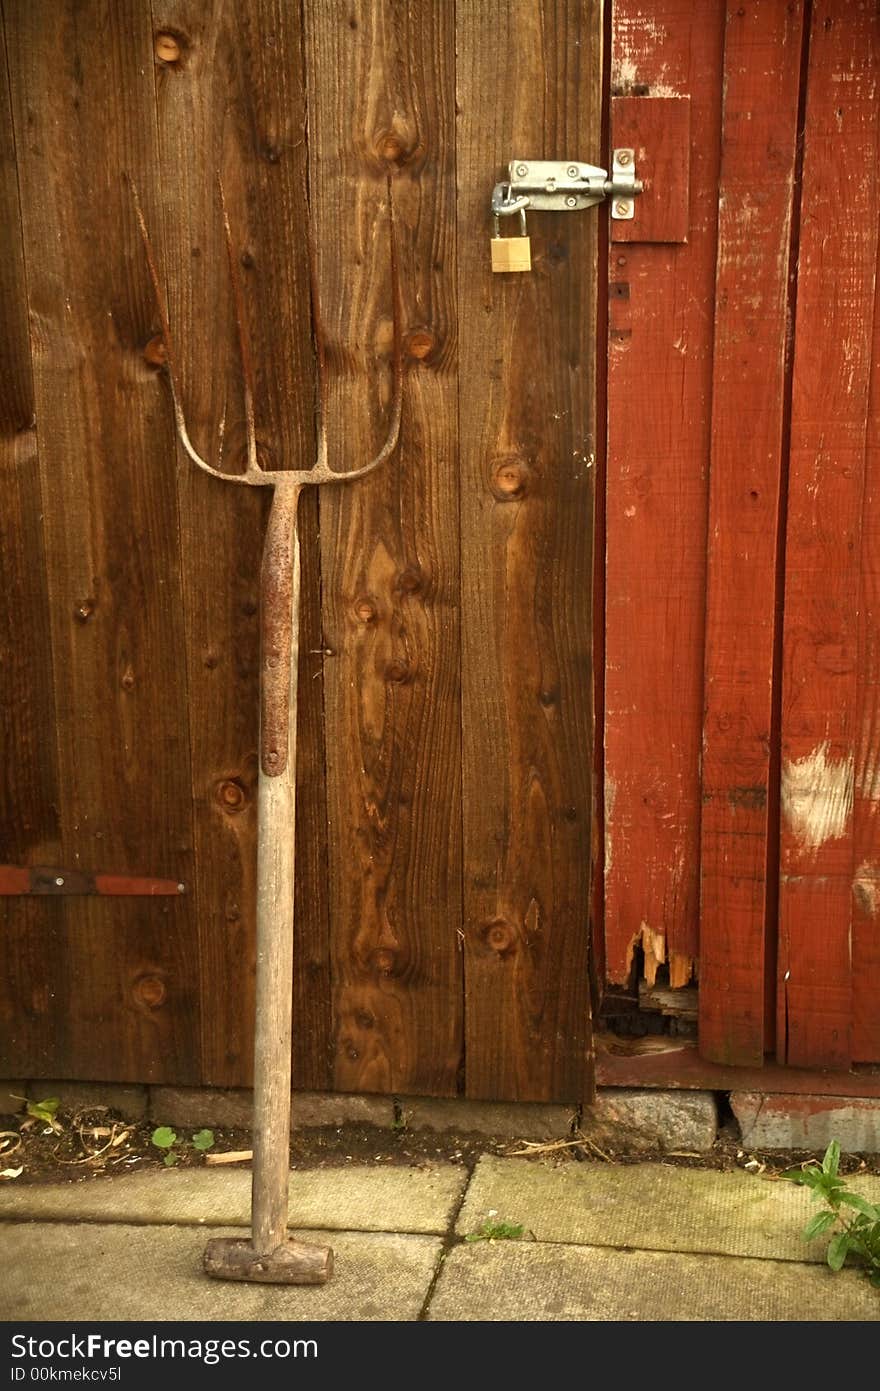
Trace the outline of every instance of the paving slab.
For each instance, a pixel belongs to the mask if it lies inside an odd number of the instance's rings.
[[[856,1271],[831,1272],[826,1266],[706,1255],[636,1251],[624,1252],[580,1246],[504,1241],[456,1246],[444,1263],[428,1309],[430,1321],[875,1321],[880,1319],[880,1294]]]
[[[0,1186],[0,1221],[47,1221],[118,1222],[130,1224],[216,1224],[247,1226],[250,1221],[251,1174],[249,1169],[208,1168],[159,1170],[77,1183]],[[445,1233],[468,1177],[464,1166],[445,1164],[419,1169],[398,1167],[362,1166],[296,1171],[291,1173],[289,1216],[291,1225],[340,1230]]]
[[[376,1233],[298,1231],[296,1236],[333,1245],[336,1272],[328,1285],[317,1287],[285,1287],[216,1281],[205,1276],[200,1262],[208,1238],[233,1234],[226,1228],[25,1223],[6,1226],[2,1234],[3,1258],[0,1262],[0,1320],[134,1320],[138,1321],[309,1320],[417,1320],[442,1248],[437,1237]]]
[[[826,1242],[803,1243],[800,1234],[806,1220],[819,1209],[807,1191],[788,1182],[767,1180],[741,1171],[726,1173],[646,1163],[623,1166],[587,1163],[566,1163],[555,1168],[532,1160],[484,1156],[479,1160],[455,1228],[460,1235],[478,1230],[491,1212],[501,1221],[521,1223],[539,1241],[663,1251],[701,1252],[791,1261],[823,1261]],[[880,1201],[880,1177],[860,1176],[850,1184],[872,1202]]]

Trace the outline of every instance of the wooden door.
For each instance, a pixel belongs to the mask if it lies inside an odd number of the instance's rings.
[[[247,1085],[250,1079],[257,720],[257,582],[262,499],[195,473],[176,449],[155,306],[132,212],[133,179],[155,236],[178,352],[182,394],[196,447],[228,470],[239,468],[244,439],[241,383],[215,178],[222,174],[233,230],[255,378],[258,443],[264,466],[282,468],[313,458],[319,395],[336,468],[359,464],[384,434],[392,343],[392,230],[401,287],[406,380],[401,447],[375,478],[305,499],[297,842],[295,1080],[308,1088],[580,1102],[591,1088],[588,922],[593,829],[592,605],[598,213],[532,219],[532,275],[491,275],[489,195],[513,156],[599,158],[602,44],[600,0],[243,0],[4,0],[2,197],[12,245],[0,268],[4,341],[0,485],[3,861],[169,876],[187,885],[181,900],[6,899],[0,946],[0,1058],[8,1075]]]
[[[878,913],[877,678],[878,328],[877,302],[880,15],[875,4],[833,0],[613,0],[611,42],[611,135],[613,144],[635,144],[649,188],[610,249],[605,709],[605,979],[610,986],[662,983],[699,1000],[699,1049],[714,1063],[760,1066],[767,1055],[796,1066],[839,1069],[880,1060]]]

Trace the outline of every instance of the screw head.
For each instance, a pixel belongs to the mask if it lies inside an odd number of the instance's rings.
[[[55,884],[60,887],[64,885],[64,878],[59,876],[55,878]]]
[[[183,894],[186,889],[186,885],[180,881],[177,885],[177,890],[179,894]]]
[[[579,169],[577,165],[570,165],[567,170],[567,176],[573,179],[579,177]]]
[[[626,217],[630,210],[630,205],[628,201],[624,200],[620,200],[615,203],[614,208],[615,211],[619,217]]]
[[[519,177],[523,177],[527,175],[528,171],[528,166],[525,164],[520,164],[516,166],[516,175]]]
[[[621,166],[628,166],[631,162],[631,153],[627,150],[620,150],[617,154],[617,163]]]
[[[570,195],[566,197],[565,202],[566,206],[570,208],[575,208],[577,205],[577,199],[575,195]]]

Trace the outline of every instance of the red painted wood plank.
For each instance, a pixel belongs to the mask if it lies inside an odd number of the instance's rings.
[[[610,220],[611,241],[615,243],[674,243],[687,241],[690,215],[689,190],[691,125],[689,97],[639,97],[615,97],[611,103],[613,129],[626,131],[628,145],[634,148],[637,176],[643,187],[636,200],[633,220]]]
[[[878,233],[880,129],[877,81],[880,70],[880,15],[874,5],[854,5],[845,0],[818,0],[813,9],[809,57],[793,388],[783,651],[779,999],[779,1056],[798,1066],[848,1067],[851,1057],[851,951],[854,759],[857,739],[857,662],[860,536],[865,470],[866,426]]]
[[[689,979],[698,948],[699,763],[701,745],[707,477],[724,5],[681,0],[616,0],[612,22],[612,93],[617,96],[690,96],[692,130],[688,244],[613,244],[610,251],[610,356],[608,381],[606,743],[606,944],[608,980],[622,983],[628,978],[635,948],[643,946],[648,980],[667,960],[673,985]],[[637,128],[621,120],[619,106],[612,114],[611,144],[636,144]]]
[[[880,1068],[866,1067],[843,1072],[789,1067],[769,1061],[761,1068],[718,1065],[701,1057],[695,1043],[669,1038],[620,1039],[610,1033],[595,1034],[597,1085],[601,1087],[634,1087],[717,1090],[752,1090],[772,1093],[867,1097],[880,1097]]]
[[[781,0],[732,0],[727,4],[715,312],[708,544],[701,846],[700,963],[700,1051],[718,1063],[761,1065],[764,1052],[764,949],[778,521],[783,444],[785,353],[790,234],[803,28],[802,6]]]
[[[880,1062],[880,273],[875,288],[874,327],[866,459],[866,474],[862,519],[861,598],[859,607],[858,730],[855,766],[854,809],[854,859],[852,949],[853,1030],[852,1053],[855,1062]]]

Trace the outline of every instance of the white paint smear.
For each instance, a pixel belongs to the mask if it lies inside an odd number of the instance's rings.
[[[838,839],[845,834],[852,813],[854,772],[852,755],[840,760],[828,759],[829,744],[827,740],[803,758],[786,762],[782,768],[781,789],[782,810],[789,828],[803,846],[815,849],[832,839]]]

